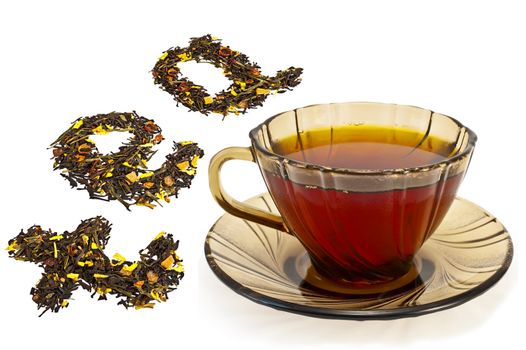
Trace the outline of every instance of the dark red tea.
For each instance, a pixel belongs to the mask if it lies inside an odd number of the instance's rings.
[[[323,273],[337,277],[346,275],[345,280],[386,280],[391,276],[399,276],[408,270],[413,256],[427,238],[436,228],[450,207],[462,178],[462,174],[447,177],[428,185],[413,188],[409,179],[406,187],[381,192],[373,187],[364,191],[347,191],[295,183],[276,174],[265,172],[265,177],[276,204],[287,224],[310,252],[314,265]],[[439,139],[406,129],[360,126],[350,126],[337,129],[322,129],[306,132],[283,139],[272,147],[275,152],[290,159],[335,168],[384,170],[429,165],[446,159],[453,150],[451,145]]]

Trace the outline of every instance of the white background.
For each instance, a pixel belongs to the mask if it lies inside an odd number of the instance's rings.
[[[525,241],[524,168],[526,54],[525,50],[526,14],[519,1],[436,1],[316,1],[314,5],[297,1],[147,1],[92,1],[81,3],[70,1],[3,1],[0,6],[1,229],[0,240],[4,245],[22,229],[37,223],[58,231],[73,230],[82,219],[102,214],[114,224],[107,254],[118,252],[131,259],[162,229],[173,233],[181,241],[179,253],[185,260],[186,274],[178,290],[171,294],[169,301],[151,310],[125,310],[114,301],[96,302],[85,291],[77,290],[69,308],[40,318],[28,292],[42,271],[34,265],[9,259],[6,252],[0,253],[0,348],[167,349],[204,347],[237,349],[298,347],[305,348],[446,348],[457,345],[473,348],[518,347],[522,338],[525,286],[519,278]],[[477,132],[480,140],[460,195],[475,202],[497,216],[511,232],[516,252],[512,267],[500,283],[482,296],[454,309],[412,319],[364,322],[316,319],[268,309],[238,296],[215,278],[204,260],[203,245],[207,231],[222,213],[208,192],[207,166],[212,155],[226,146],[249,144],[247,132],[272,114],[309,104],[348,101],[377,101],[416,105],[454,116]],[[72,190],[53,168],[48,145],[79,116],[133,110],[160,123],[166,138],[151,166],[159,165],[174,140],[196,140],[206,152],[191,189],[180,191],[180,198],[160,209],[134,208],[130,214],[119,204],[89,200],[86,192]],[[268,76],[292,65],[304,67],[303,83],[292,92],[270,97],[263,107],[238,117],[204,116],[177,106],[170,96],[153,85],[150,71],[161,52],[173,46],[186,46],[189,38],[210,33],[222,38],[224,43],[256,60]],[[255,165],[240,163],[225,167],[226,187],[236,198],[245,199],[265,190]],[[183,67],[195,81],[217,89],[228,86],[221,73],[208,65]]]

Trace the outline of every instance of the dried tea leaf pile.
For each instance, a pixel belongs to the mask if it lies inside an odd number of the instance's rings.
[[[172,95],[177,102],[182,104],[191,110],[200,112],[204,114],[215,113],[226,115],[230,113],[238,114],[245,113],[247,109],[261,106],[270,93],[282,93],[298,85],[301,81],[302,68],[291,67],[285,70],[278,71],[274,77],[265,76],[261,72],[260,67],[257,63],[251,62],[247,55],[223,45],[220,40],[209,35],[200,37],[191,39],[188,47],[183,48],[177,47],[165,51],[159,58],[152,71],[154,83],[160,85],[162,89]],[[178,64],[191,60],[211,64],[223,70],[224,74],[232,83],[228,88],[213,96],[208,93],[206,88],[193,82],[181,74]]]
[[[182,261],[177,254],[178,241],[174,241],[172,235],[164,232],[159,233],[147,247],[139,251],[140,259],[134,262],[129,261],[120,254],[115,254],[111,260],[105,255],[104,250],[110,237],[111,224],[103,217],[99,216],[85,220],[72,232],[57,233],[50,230],[44,230],[36,224],[9,241],[8,252],[11,257],[17,260],[33,262],[44,269],[42,277],[31,291],[33,301],[44,310],[42,314],[49,310],[56,313],[62,308],[67,307],[72,294],[79,286],[93,293],[92,297],[99,294],[99,300],[105,300],[108,294],[114,295],[121,300],[117,303],[126,307],[145,308],[153,308],[155,301],[161,302],[168,300],[168,293],[176,289],[180,280],[184,275]]]
[[[169,234],[161,231],[146,248],[139,251],[139,260],[133,262],[116,253],[111,260],[104,251],[110,237],[111,225],[105,218],[98,216],[82,221],[74,231],[60,234],[35,225],[10,240],[7,248],[9,256],[17,260],[32,262],[43,268],[42,277],[31,291],[32,299],[43,312],[57,312],[68,306],[74,291],[80,287],[89,291],[100,300],[106,300],[108,295],[114,295],[124,307],[151,308],[158,302],[166,301],[170,292],[176,289],[184,275],[182,261],[177,254],[178,242]],[[203,150],[193,141],[174,142],[173,149],[159,169],[151,170],[146,165],[156,152],[152,149],[163,140],[162,130],[153,120],[140,116],[135,111],[131,113],[114,112],[79,118],[50,145],[53,149],[54,170],[59,170],[72,187],[87,191],[90,198],[108,201],[117,200],[129,210],[132,204],[152,208],[177,196],[181,188],[189,188],[196,173],[198,160],[204,156]],[[285,92],[300,84],[303,69],[292,67],[278,72],[272,77],[263,75],[258,64],[250,61],[246,55],[222,44],[220,39],[206,36],[191,39],[187,48],[175,47],[164,52],[152,70],[155,83],[173,96],[175,100],[190,109],[204,114],[215,113],[223,115],[245,113],[248,109],[261,106],[269,94]],[[228,88],[212,97],[204,87],[183,76],[177,64],[191,60],[211,64],[223,70],[224,74],[232,83]],[[128,132],[133,135],[116,152],[101,154],[90,136],[107,134],[111,132]]]
[[[189,188],[196,172],[198,160],[205,154],[194,141],[174,142],[173,152],[166,156],[166,160],[158,170],[147,170],[147,163],[155,153],[153,147],[164,139],[161,133],[161,129],[154,121],[138,115],[136,112],[128,113],[112,113],[80,118],[52,143],[55,170],[62,170],[61,175],[69,181],[72,187],[88,190],[90,198],[105,200],[119,200],[128,210],[131,205],[140,205],[154,208],[156,203],[169,202],[171,196],[177,196],[180,188]],[[94,143],[89,137],[95,134],[106,134],[110,132],[129,132],[133,135],[120,147],[118,152],[107,154],[101,154]]]

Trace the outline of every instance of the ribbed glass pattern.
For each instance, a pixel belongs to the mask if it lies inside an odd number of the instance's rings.
[[[223,215],[214,225],[208,235],[205,244],[206,258],[214,273],[227,285],[238,293],[256,302],[279,309],[312,316],[338,318],[363,319],[384,319],[413,316],[440,310],[458,305],[479,295],[495,284],[507,270],[512,260],[513,248],[509,234],[501,223],[493,216],[471,202],[457,198],[439,227],[414,258],[414,263],[406,274],[394,281],[375,286],[362,286],[355,284],[343,284],[321,275],[313,268],[312,263],[305,249],[295,238],[280,231],[227,214]],[[246,202],[250,205],[276,213],[277,211],[269,194],[263,194]],[[343,245],[345,242],[327,241],[327,245]]]
[[[374,103],[342,103],[311,106],[283,113],[271,118],[250,133],[255,157],[260,167],[270,193],[287,226],[308,250],[312,261],[320,273],[342,282],[369,283],[382,283],[405,274],[411,266],[413,257],[442,221],[455,197],[458,188],[468,167],[476,139],[475,134],[452,118],[429,110],[408,106]],[[422,134],[422,138],[415,141],[415,148],[435,137],[446,142],[448,157],[444,161],[419,167],[382,170],[332,168],[291,159],[276,153],[276,145],[285,138],[296,134],[302,150],[309,147],[308,140],[302,140],[300,135],[307,130],[326,129],[332,141],[333,131],[344,125],[362,125],[409,129]]]

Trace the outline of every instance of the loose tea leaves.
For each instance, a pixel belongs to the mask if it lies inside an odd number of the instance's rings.
[[[238,114],[245,113],[247,109],[261,106],[270,93],[282,93],[298,85],[301,81],[302,68],[291,67],[278,73],[273,77],[266,76],[261,73],[259,65],[250,61],[246,55],[222,44],[220,40],[209,35],[205,36],[191,39],[188,48],[176,47],[165,51],[159,58],[152,71],[154,83],[160,85],[162,89],[172,95],[177,102],[182,104],[191,110],[200,112],[207,115],[211,112],[221,114],[225,116],[230,113]],[[224,74],[232,83],[228,89],[222,91],[215,96],[211,96],[204,87],[193,82],[181,74],[178,64],[192,60],[211,64],[223,70]]]
[[[120,254],[115,254],[111,260],[105,255],[104,250],[110,237],[111,225],[105,218],[99,216],[85,220],[72,232],[57,233],[50,230],[44,230],[38,225],[30,227],[25,233],[22,229],[19,235],[9,241],[7,249],[10,256],[17,260],[34,262],[44,269],[41,279],[31,291],[33,301],[44,310],[41,315],[48,311],[57,312],[62,308],[67,307],[72,294],[79,286],[93,293],[91,297],[98,295],[98,300],[105,300],[108,294],[114,295],[121,300],[117,303],[126,307],[145,308],[154,308],[154,301],[162,302],[168,300],[168,293],[175,290],[184,274],[182,262],[176,252],[179,242],[173,240],[172,235],[164,232],[159,233],[147,247],[139,251],[140,260],[133,262],[129,261]]]
[[[91,198],[108,201],[117,199],[129,210],[130,205],[140,205],[153,208],[162,201],[169,202],[171,196],[177,196],[180,188],[189,188],[196,172],[198,160],[205,154],[194,141],[174,142],[173,152],[166,156],[166,160],[158,170],[147,170],[147,163],[156,152],[151,149],[163,140],[161,129],[154,121],[138,115],[136,112],[128,113],[113,112],[77,119],[53,144],[54,170],[62,170],[61,175],[68,180],[71,186],[87,190]],[[130,132],[133,136],[115,153],[101,154],[93,141],[88,138],[95,134],[106,134],[112,132]]]

